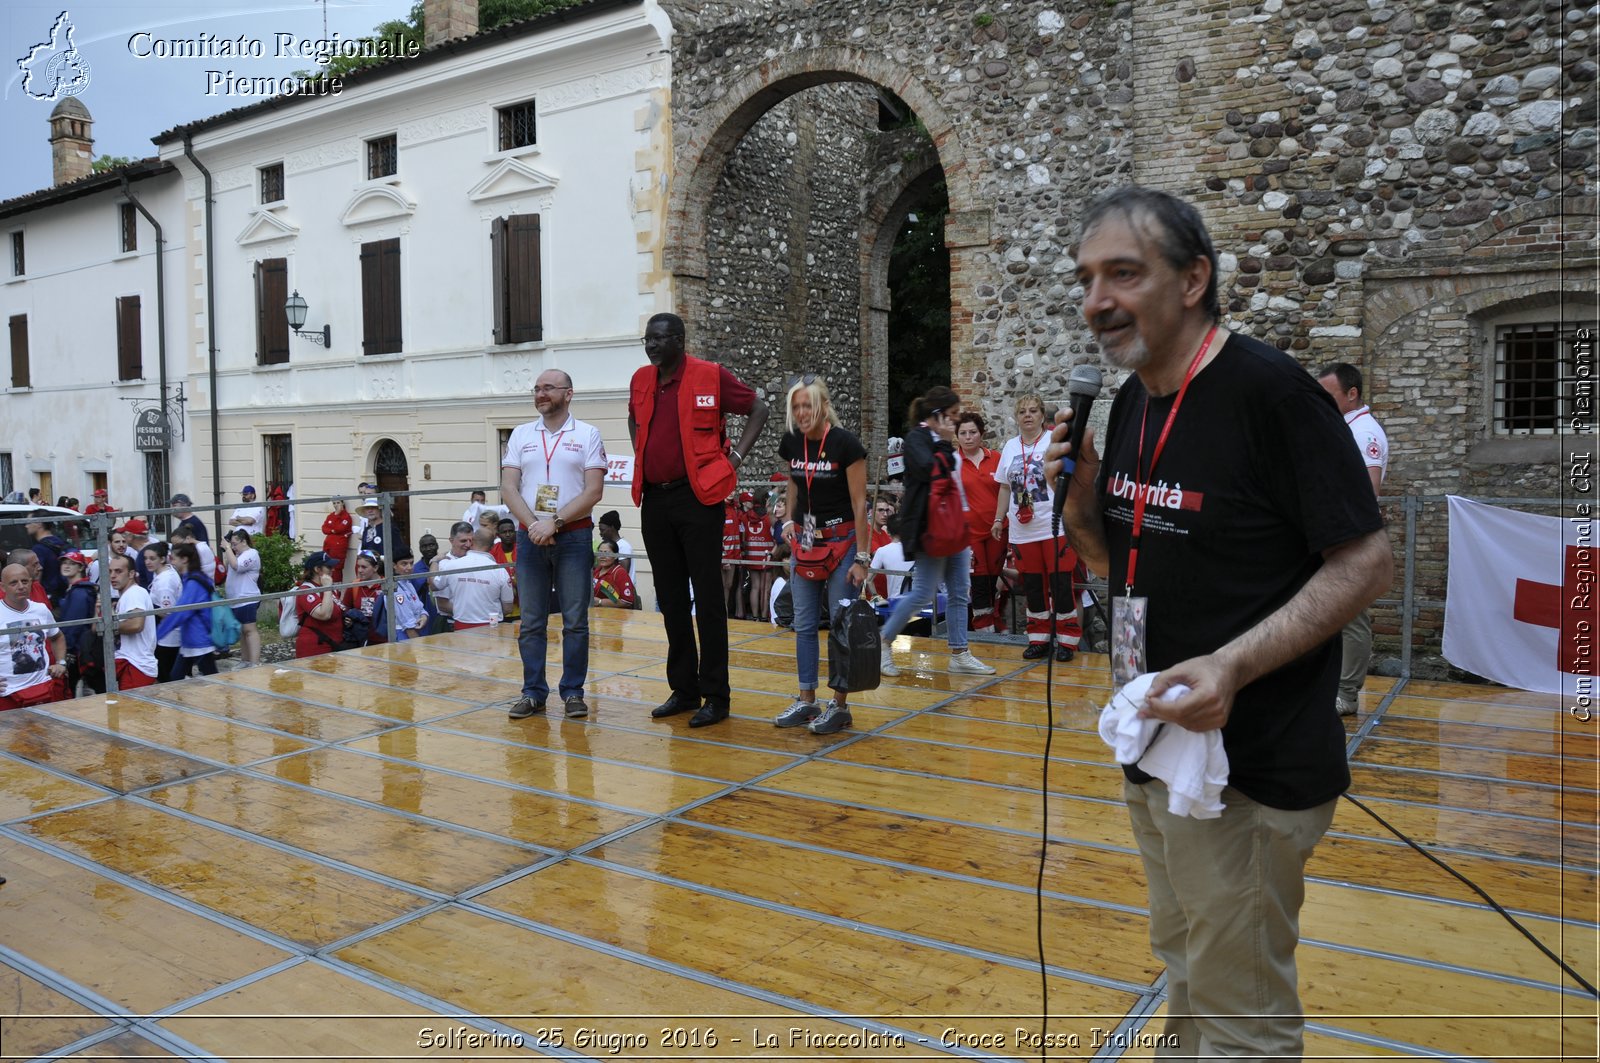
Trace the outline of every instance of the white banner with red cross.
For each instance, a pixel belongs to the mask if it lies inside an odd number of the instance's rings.
[[[1454,665],[1510,687],[1592,699],[1597,693],[1595,636],[1600,625],[1600,600],[1595,576],[1600,569],[1600,527],[1591,509],[1574,518],[1541,516],[1449,496],[1448,583],[1442,653]]]

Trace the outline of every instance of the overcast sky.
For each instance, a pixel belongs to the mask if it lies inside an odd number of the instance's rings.
[[[291,34],[294,40],[323,39],[324,4],[319,0],[174,0],[164,3],[141,0],[5,0],[0,7],[0,145],[0,200],[48,187],[52,182],[47,118],[58,100],[29,98],[18,63],[49,37],[64,10],[74,28],[73,43],[87,68],[87,88],[76,96],[93,115],[94,154],[143,158],[156,154],[151,137],[174,126],[257,101],[260,97],[228,93],[229,83],[206,73],[213,70],[243,78],[281,77],[317,65],[310,58],[277,58],[278,34]],[[380,22],[405,16],[413,0],[326,0],[327,36],[358,37],[367,35]],[[231,41],[242,36],[262,50],[264,57],[140,58],[134,52],[156,52],[170,40],[196,41],[206,34]],[[41,94],[55,83],[41,72],[27,88]],[[38,53],[33,69],[48,67],[48,52]]]

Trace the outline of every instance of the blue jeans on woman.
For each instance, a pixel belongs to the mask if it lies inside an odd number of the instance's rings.
[[[589,611],[593,591],[591,530],[587,527],[559,532],[550,546],[535,545],[524,529],[517,532],[516,577],[521,616],[519,647],[524,673],[522,694],[540,705],[546,701],[549,690],[546,677],[547,630],[553,590],[563,618],[562,654],[563,666],[558,690],[562,701],[582,697],[588,669]]]
[[[825,607],[831,623],[832,610],[842,598],[854,598],[859,592],[859,587],[853,587],[848,580],[851,557],[848,553],[832,571],[826,581],[806,579],[793,572],[790,586],[798,668],[798,685],[801,690],[817,689],[820,653],[817,635],[822,611]]]
[[[945,584],[948,596],[946,616],[947,637],[950,653],[957,654],[967,650],[967,632],[970,607],[971,567],[972,553],[970,548],[966,548],[948,557],[917,556],[914,561],[911,588],[897,603],[890,617],[881,629],[880,637],[885,648],[900,634],[915,615],[935,601],[940,583]]]

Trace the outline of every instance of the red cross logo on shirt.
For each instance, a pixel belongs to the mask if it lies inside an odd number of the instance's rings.
[[[1595,612],[1594,593],[1595,570],[1586,547],[1567,546],[1564,554],[1563,584],[1559,586],[1522,579],[1516,579],[1513,609],[1514,620],[1538,626],[1555,629],[1558,633],[1557,665],[1560,671],[1571,674],[1590,674],[1594,658],[1580,659],[1578,651],[1580,639],[1560,638],[1562,623],[1562,608],[1565,603],[1574,611],[1593,617]]]

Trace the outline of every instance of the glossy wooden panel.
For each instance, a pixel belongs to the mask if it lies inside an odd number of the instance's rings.
[[[1026,966],[1014,967],[836,926],[820,926],[804,917],[762,910],[698,891],[570,862],[545,869],[495,889],[479,898],[487,905],[619,947],[635,950],[731,981],[860,1015],[898,1015],[907,1028],[936,1032],[950,1025],[994,1026],[992,1021],[961,1019],[956,1016],[1014,1016],[1038,1000],[1038,972]],[[1051,993],[1085,1016],[1123,1015],[1135,1000],[1128,994],[1062,978],[1051,978]],[[799,898],[822,912],[833,911],[833,899],[826,893]],[[1081,1019],[1076,1023],[1086,1031],[1090,1023]],[[678,928],[694,925],[692,935]]]
[[[1422,844],[1542,861],[1559,862],[1568,856],[1563,851],[1563,831],[1572,829],[1555,821],[1519,816],[1492,816],[1463,809],[1441,808],[1437,806],[1379,799],[1358,794],[1357,799],[1407,836]],[[1340,803],[1333,830],[1380,839],[1393,839],[1393,834],[1348,800]],[[1581,860],[1583,853],[1572,854]]]
[[[1570,821],[1575,824],[1594,824],[1600,811],[1595,791],[1567,790],[1486,779],[1466,778],[1419,772],[1399,772],[1367,767],[1359,762],[1351,765],[1352,781],[1351,792],[1359,797],[1374,796],[1399,798],[1461,809],[1477,809],[1508,814]]]
[[[127,739],[106,735],[60,719],[28,710],[12,710],[0,714],[0,747],[18,757],[123,793],[216,770],[215,766],[186,757],[157,750]]]
[[[456,710],[480,703],[505,700],[516,696],[521,683],[466,678],[461,675],[404,665],[351,653],[325,655],[289,662],[288,667],[319,675],[343,675],[405,690],[431,695],[455,703]]]
[[[1582,734],[1590,729],[1566,714],[1553,709],[1538,708],[1497,701],[1453,701],[1419,696],[1414,686],[1409,686],[1391,702],[1384,714],[1454,723],[1556,730],[1567,729]]]
[[[406,722],[424,721],[459,711],[464,706],[456,699],[431,696],[398,686],[383,683],[383,672],[370,670],[364,675],[376,681],[366,682],[296,667],[271,669],[262,667],[231,672],[225,682],[227,686],[251,687],[292,700],[299,700]],[[353,658],[347,675],[355,677],[357,665]],[[209,684],[201,690],[209,690],[219,684]]]
[[[1561,733],[1545,728],[1482,725],[1448,722],[1385,714],[1373,733],[1378,737],[1436,744],[1484,748],[1513,753],[1547,754],[1577,760],[1592,760],[1600,755],[1600,747],[1594,731]]]
[[[106,792],[82,783],[62,778],[33,765],[0,756],[0,821],[6,821],[51,809],[104,798]]]
[[[899,740],[881,735],[829,752],[826,759],[872,767],[923,773],[948,778],[1039,790],[1043,782],[1043,757],[973,747]],[[1099,763],[1059,762],[1052,756],[1049,783],[1050,792],[1120,801],[1123,791],[1123,774],[1096,737],[1100,750],[1086,749],[1085,753],[1105,752]]]
[[[1387,844],[1329,834],[1318,845],[1306,869],[1309,875],[1337,881],[1481,904],[1473,892],[1443,870],[1400,843]],[[1458,853],[1442,853],[1440,858],[1499,900],[1519,909],[1555,916],[1581,911],[1594,912],[1600,897],[1593,872],[1517,863]]]
[[[1492,684],[1472,684],[1413,680],[1407,684],[1405,695],[1421,698],[1441,699],[1459,703],[1477,702],[1544,710],[1552,714],[1560,712],[1561,700],[1557,695],[1508,688]]]
[[[22,828],[33,837],[283,938],[313,947],[325,945],[425,905],[426,899],[256,844],[123,799],[38,818]],[[139,846],[126,845],[126,838],[139,838]]]
[[[116,698],[85,698],[52,707],[52,714],[80,722],[134,741],[164,747],[227,764],[245,764],[306,749],[308,743],[295,738],[142,701],[136,697],[120,696]]]
[[[0,1023],[0,1059],[29,1059],[104,1029],[110,1025],[106,1019],[87,1013],[84,1006],[12,966],[0,962]]]
[[[1031,836],[918,818],[900,812],[853,808],[822,801],[754,791],[742,791],[700,806],[688,813],[690,819],[773,838],[794,841],[1000,883],[1033,888],[1040,868],[1036,823]],[[1143,905],[1143,871],[1137,853],[1052,842],[1043,885],[1048,891],[1116,903]]]
[[[287,958],[284,952],[22,843],[0,838],[0,864],[9,880],[0,890],[0,944],[45,965],[68,980],[139,1014],[152,1012]]]
[[[309,703],[295,698],[313,696],[306,690],[299,695],[267,693],[232,684],[211,684],[169,684],[159,688],[159,694],[144,694],[138,699],[150,703],[196,709],[227,718],[270,728],[316,741],[338,741],[396,726],[397,721],[376,718]],[[291,672],[301,688],[309,677],[306,672]],[[319,680],[316,696],[338,697],[337,693],[324,691]]]
[[[866,924],[1026,960],[1036,958],[1036,908],[1030,894],[881,865],[843,856],[798,850],[777,842],[735,836],[679,823],[639,831],[594,850],[590,855],[664,876]],[[1052,899],[1045,902],[1045,933],[1052,942],[1051,964],[1133,982],[1150,983],[1161,971],[1148,954],[1146,919],[1104,908]],[[813,844],[832,844],[840,830],[836,825],[827,835],[811,839]]]
[[[377,738],[374,748],[385,755],[382,759],[337,749],[307,753],[305,781],[316,788],[526,842],[565,851],[638,821],[638,817],[575,801],[435,770],[413,762],[415,731]]]
[[[1566,760],[1560,757],[1518,753],[1470,747],[1392,741],[1370,735],[1362,744],[1355,759],[1357,763],[1372,766],[1389,766],[1459,775],[1481,775],[1513,782],[1523,782],[1592,790],[1596,781],[1596,763],[1592,760]]]
[[[286,843],[403,881],[452,894],[539,859],[538,852],[367,808],[320,794],[252,777],[233,775],[157,790],[149,795],[152,800],[228,826]]]
[[[727,781],[742,781],[793,763],[794,757],[750,750],[704,741],[684,741],[676,739],[671,725],[655,722],[651,734],[629,729],[608,728],[567,720],[552,705],[552,711],[525,721],[510,721],[503,712],[485,710],[449,721],[450,729],[544,749],[553,753],[607,759],[677,773]],[[702,738],[738,741],[726,732],[745,727],[746,721],[729,721],[733,726],[718,726],[722,734],[701,734]]]
[[[751,1029],[775,1032],[796,1026],[822,1037],[860,1033],[860,1027],[795,1012],[749,996],[464,911],[452,910],[433,914],[337,952],[337,958],[404,984],[417,986],[465,1011],[492,1016],[532,1035],[544,1030],[546,1045],[572,1048],[603,1059],[612,1057],[605,1049],[577,1048],[584,1030],[599,1038],[645,1036],[649,1047],[616,1054],[615,1058],[664,1058],[711,1059],[724,1052],[760,1058],[796,1058],[786,1044],[761,1048],[752,1043]],[[916,1048],[881,1051],[826,1047],[809,1050],[803,1058],[928,1058],[925,1050]],[[703,1039],[697,1044],[681,1044],[662,1033],[693,1032]],[[672,938],[688,937],[680,929],[663,926],[649,932]],[[547,979],[528,977],[532,965],[556,975]],[[717,1038],[716,1055],[703,1042],[708,1032]],[[609,907],[590,899],[585,904],[608,912]]]
[[[772,735],[763,736],[762,727],[772,732],[771,719],[793,701],[794,691],[788,687],[776,692],[765,693],[736,688],[732,691],[731,710],[736,716],[732,726],[738,730],[738,738],[726,739],[731,730],[720,725],[709,734],[691,731],[687,727],[687,714],[658,722],[650,718],[648,711],[666,700],[671,692],[665,680],[626,675],[602,678],[589,684],[589,693],[635,702],[632,708],[624,707],[624,721],[634,725],[677,730],[687,737],[735,741],[741,744],[789,748],[796,735],[790,731],[788,740]],[[913,702],[930,697],[912,692],[894,692],[881,688],[877,691],[858,693],[852,697],[850,706],[857,729],[871,729],[899,718],[908,710],[921,707],[913,704],[906,709],[876,707],[883,702],[867,699],[885,699],[901,702]],[[808,736],[810,748],[814,748],[821,740]]]
[[[425,1058],[466,1062],[488,1058],[537,1058],[539,1053],[498,1043],[480,1050],[444,1051],[418,1043],[448,1036],[452,1027],[468,1030],[457,1017],[435,1013],[349,975],[317,963],[304,963],[248,984],[163,1020],[160,1026],[224,1059],[276,1059],[291,1045],[294,1056],[329,1063],[355,1063],[359,1060]]]
[[[763,783],[762,788],[850,803],[903,810],[914,815],[928,815],[1023,832],[1036,832],[1041,818],[1041,801],[1037,793],[945,779],[932,786],[927,779],[845,764],[819,761],[804,763]],[[1073,798],[1051,797],[1050,820],[1052,837],[1125,847],[1133,845],[1125,806]]]
[[[975,699],[964,699],[960,703],[935,711],[906,718],[885,732],[885,738],[910,739],[974,747],[978,749],[1038,756],[1043,754],[1047,730],[1042,719],[1014,723],[970,714],[956,714]],[[1089,761],[1109,761],[1110,751],[1096,733],[1061,726],[1059,722],[1051,739],[1052,759]]]
[[[434,732],[418,732],[414,758],[418,763],[442,767],[512,784],[555,792],[657,814],[717,792],[724,783],[677,777],[645,769],[572,758],[521,745],[487,742],[477,738]],[[354,743],[352,747],[381,752],[376,738]]]

